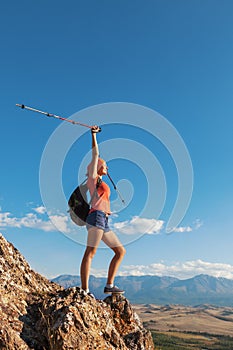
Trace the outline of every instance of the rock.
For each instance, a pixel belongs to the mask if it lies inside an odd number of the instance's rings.
[[[87,295],[78,287],[64,289],[58,285],[49,281],[31,269],[27,262],[13,245],[7,242],[0,233],[0,286],[1,290],[0,299],[0,349],[5,350],[90,350],[94,349],[105,350],[130,350],[150,350],[154,349],[153,341],[150,332],[146,330],[127,299],[122,296],[106,298],[104,301],[95,299]]]

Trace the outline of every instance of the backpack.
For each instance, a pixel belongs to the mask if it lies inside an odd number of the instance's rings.
[[[91,203],[94,197],[97,193],[97,190],[99,186],[99,181],[97,181],[96,188],[96,189],[93,194],[91,199],[88,203],[87,194],[88,190],[87,183],[87,179],[85,179],[84,182],[79,185],[72,193],[68,201],[69,210],[70,217],[73,222],[79,226],[83,226],[86,225],[86,219],[88,215],[90,209]]]

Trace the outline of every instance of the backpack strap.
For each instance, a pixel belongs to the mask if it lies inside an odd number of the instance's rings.
[[[83,185],[86,181],[87,183],[87,179],[89,178],[85,178],[84,180],[79,186]]]
[[[98,196],[98,191],[97,193],[98,189],[98,188],[102,182],[102,179],[99,177],[98,177],[95,189],[89,202],[89,204],[90,206],[92,202],[95,196],[99,197]]]

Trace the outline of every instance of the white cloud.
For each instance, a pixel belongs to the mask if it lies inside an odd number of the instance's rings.
[[[181,279],[185,279],[193,277],[200,274],[205,274],[216,277],[222,277],[230,279],[233,279],[233,265],[221,263],[215,263],[207,262],[199,259],[197,260],[182,262],[177,262],[172,265],[167,265],[163,262],[155,263],[147,265],[132,265],[122,266],[118,274],[120,276],[142,276],[147,275],[166,276],[175,277]],[[102,269],[92,269],[91,273],[98,277],[102,277],[106,275],[106,271]]]
[[[113,226],[114,230],[115,230],[120,233],[128,235],[139,234],[145,234],[143,233],[152,234],[157,234],[161,231],[162,227],[163,229],[164,221],[160,220],[144,218],[141,218],[137,216],[134,216],[131,220],[120,222],[114,223]]]
[[[34,210],[34,211],[39,214],[45,214],[46,212],[46,208],[44,206],[40,206],[32,209]]]
[[[184,227],[176,227],[176,228],[171,231],[173,232],[189,232],[193,231],[192,227],[188,226]]]
[[[70,222],[69,218],[65,215],[50,215],[50,218],[58,230],[65,233],[69,233],[70,232],[70,228],[68,227],[68,223]]]
[[[0,212],[0,228],[12,227],[19,228],[25,227],[28,228],[37,229],[48,232],[57,231],[61,231],[66,233],[70,232],[70,230],[68,226],[68,217],[65,215],[51,215],[51,219],[54,223],[54,224],[49,220],[43,220],[36,215],[35,213],[29,213],[24,216],[25,217],[16,218],[18,217],[13,217],[10,212]]]
[[[203,224],[203,223],[200,219],[196,219],[194,223],[194,226],[195,230],[199,229]]]
[[[174,228],[171,232],[182,232],[180,233],[187,232],[191,232],[191,231],[199,229],[203,224],[203,222],[199,219],[197,219],[193,224],[193,226],[182,226]]]

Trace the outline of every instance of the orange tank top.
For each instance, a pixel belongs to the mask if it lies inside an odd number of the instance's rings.
[[[93,179],[89,177],[87,181],[87,185],[91,198],[93,195],[92,203],[91,204],[91,208],[95,210],[100,210],[104,212],[109,215],[111,214],[110,205],[110,188],[103,180],[100,184],[97,191],[97,194],[93,196],[96,186],[98,178],[94,179]]]

